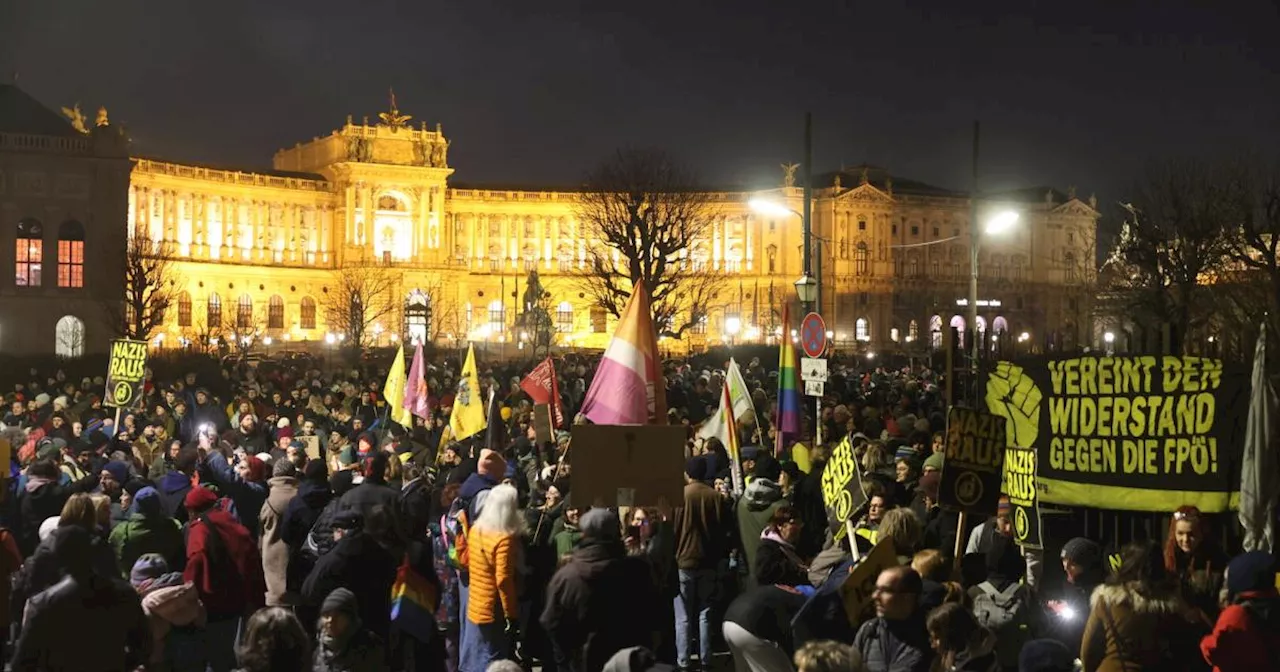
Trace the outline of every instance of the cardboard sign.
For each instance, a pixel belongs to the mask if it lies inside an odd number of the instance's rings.
[[[537,443],[542,444],[554,442],[554,435],[551,430],[550,405],[543,403],[533,405],[533,421]]]
[[[1001,491],[1009,498],[1015,541],[1023,547],[1037,549],[1042,548],[1041,524],[1036,483],[1037,462],[1035,449],[1031,448],[1008,447],[1005,454]]]
[[[673,507],[683,506],[686,428],[679,426],[640,425],[636,426],[577,425],[572,428],[571,458],[573,473],[573,500],[577,506],[656,506],[662,498]]]
[[[878,576],[883,571],[900,565],[891,539],[885,539],[878,543],[861,562],[854,567],[840,589],[848,618],[855,631],[863,620],[862,615],[865,609],[870,606]]]
[[[997,512],[1001,486],[1002,469],[1007,445],[1006,422],[1003,417],[966,408],[952,407],[949,412],[945,440],[945,458],[939,493],[939,504],[944,507],[982,516],[992,516]]]
[[[312,436],[302,436],[298,437],[305,445],[305,452],[309,460],[312,459],[321,459],[319,436],[310,435]]]
[[[146,373],[147,351],[147,343],[142,341],[124,340],[113,340],[111,347],[108,371],[106,379],[104,404],[117,408],[125,408],[141,397]]]

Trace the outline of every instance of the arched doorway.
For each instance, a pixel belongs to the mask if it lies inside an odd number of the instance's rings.
[[[959,315],[955,315],[951,320],[949,326],[957,330],[959,345],[962,349],[965,345],[966,325],[965,317]]]
[[[414,289],[408,295],[405,301],[404,312],[405,336],[410,344],[427,343],[430,336],[429,330],[430,318],[430,299],[425,292],[419,289]]]

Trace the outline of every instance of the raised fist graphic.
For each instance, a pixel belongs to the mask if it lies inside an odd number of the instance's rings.
[[[1025,375],[1023,368],[1008,362],[999,362],[995,371],[990,374],[986,383],[985,401],[990,412],[1006,419],[1006,423],[1009,445],[1026,448],[1033,447],[1038,436],[1041,408],[1042,394],[1030,376]]]

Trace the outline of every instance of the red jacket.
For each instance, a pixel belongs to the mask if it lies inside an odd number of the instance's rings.
[[[187,561],[183,579],[194,584],[211,620],[247,615],[265,604],[265,583],[259,550],[246,528],[240,524],[227,512],[214,509],[191,521],[187,538]],[[212,538],[209,522],[216,529],[217,539]]]
[[[1232,672],[1248,670],[1280,669],[1280,630],[1275,623],[1265,622],[1241,604],[1233,604],[1222,610],[1213,631],[1202,639],[1201,651],[1206,661],[1214,666],[1215,672]],[[1280,599],[1275,590],[1240,593],[1239,598],[1245,600],[1268,601],[1272,611],[1280,611]]]

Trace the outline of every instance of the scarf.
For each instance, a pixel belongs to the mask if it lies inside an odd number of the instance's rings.
[[[40,487],[54,482],[53,480],[46,477],[34,476],[29,476],[25,488],[26,492],[30,493],[33,492]]]
[[[776,527],[768,526],[762,531],[760,540],[768,540],[777,543],[787,559],[801,569],[807,571],[808,567],[800,558],[796,553],[793,545],[782,538]]]
[[[159,576],[134,583],[134,587],[139,597],[143,597],[155,590],[168,587],[183,585],[184,581],[182,572],[170,572]]]

